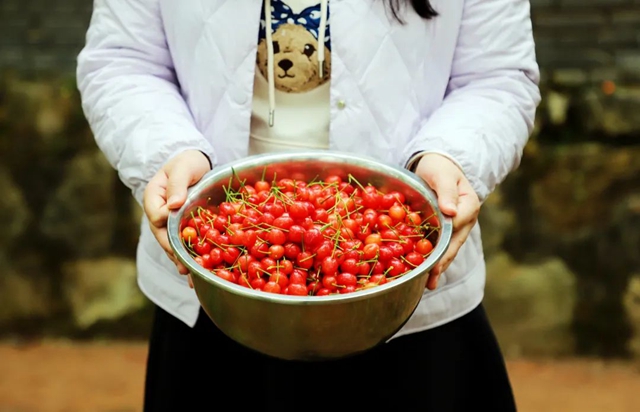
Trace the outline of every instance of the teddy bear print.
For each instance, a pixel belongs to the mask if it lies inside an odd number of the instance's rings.
[[[324,70],[324,77],[319,77],[317,28],[310,24],[319,18],[319,6],[306,8],[301,14],[294,14],[290,7],[281,0],[275,0],[271,2],[274,8],[272,14],[276,24],[272,33],[274,69],[274,82],[277,90],[288,93],[302,93],[312,90],[328,81],[331,68],[331,55],[327,40],[323,46],[325,59]],[[257,67],[264,78],[268,79],[268,50],[266,40],[262,29],[257,52]]]

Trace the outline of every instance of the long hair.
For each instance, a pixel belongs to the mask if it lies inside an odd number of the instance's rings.
[[[408,3],[410,3],[416,13],[421,17],[425,19],[431,19],[439,15],[437,12],[432,6],[429,0],[386,0],[394,17],[400,22],[402,22],[400,15],[401,8]]]

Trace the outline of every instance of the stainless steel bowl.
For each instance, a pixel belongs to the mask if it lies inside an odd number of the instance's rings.
[[[227,335],[244,346],[270,356],[290,360],[315,360],[345,357],[365,351],[385,342],[400,330],[414,312],[424,292],[428,274],[447,249],[452,233],[452,222],[439,211],[435,194],[419,177],[403,169],[387,165],[369,158],[338,152],[313,150],[252,156],[214,169],[189,190],[188,199],[181,209],[170,214],[168,222],[169,241],[177,257],[191,272],[195,291],[204,310],[216,325]],[[250,183],[259,180],[266,171],[266,176],[288,177],[306,181],[336,173],[344,177],[350,174],[364,184],[370,183],[379,187],[402,192],[411,207],[428,215],[435,212],[440,224],[440,230],[432,253],[419,267],[392,282],[369,289],[348,294],[324,296],[292,296],[273,294],[245,288],[222,279],[199,266],[181,243],[179,232],[181,224],[197,207],[224,201],[225,195],[223,188],[235,176]]]

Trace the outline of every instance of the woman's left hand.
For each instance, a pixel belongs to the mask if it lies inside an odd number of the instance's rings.
[[[427,288],[431,290],[436,289],[439,277],[449,266],[466,240],[477,220],[481,205],[477,195],[462,171],[456,164],[446,157],[435,153],[426,153],[420,160],[414,172],[423,179],[436,192],[438,199],[438,204],[443,214],[453,217],[453,235],[448,249],[436,266],[431,270],[427,284]]]

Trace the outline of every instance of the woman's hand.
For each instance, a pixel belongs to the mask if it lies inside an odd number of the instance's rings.
[[[157,240],[169,257],[177,266],[179,273],[185,275],[189,273],[187,268],[178,261],[173,252],[169,243],[166,225],[170,210],[178,209],[186,202],[188,188],[199,181],[210,169],[210,162],[203,153],[197,150],[187,150],[177,155],[166,163],[149,182],[144,192],[143,203],[144,211],[150,223],[151,230]],[[190,277],[190,286],[192,286]]]
[[[443,214],[453,217],[453,235],[448,249],[436,266],[431,270],[427,284],[427,288],[431,290],[436,289],[439,277],[446,270],[457,254],[460,248],[466,240],[477,219],[480,208],[480,203],[477,195],[459,167],[453,162],[444,156],[427,152],[420,160],[414,172],[423,179],[437,194],[439,206]]]

